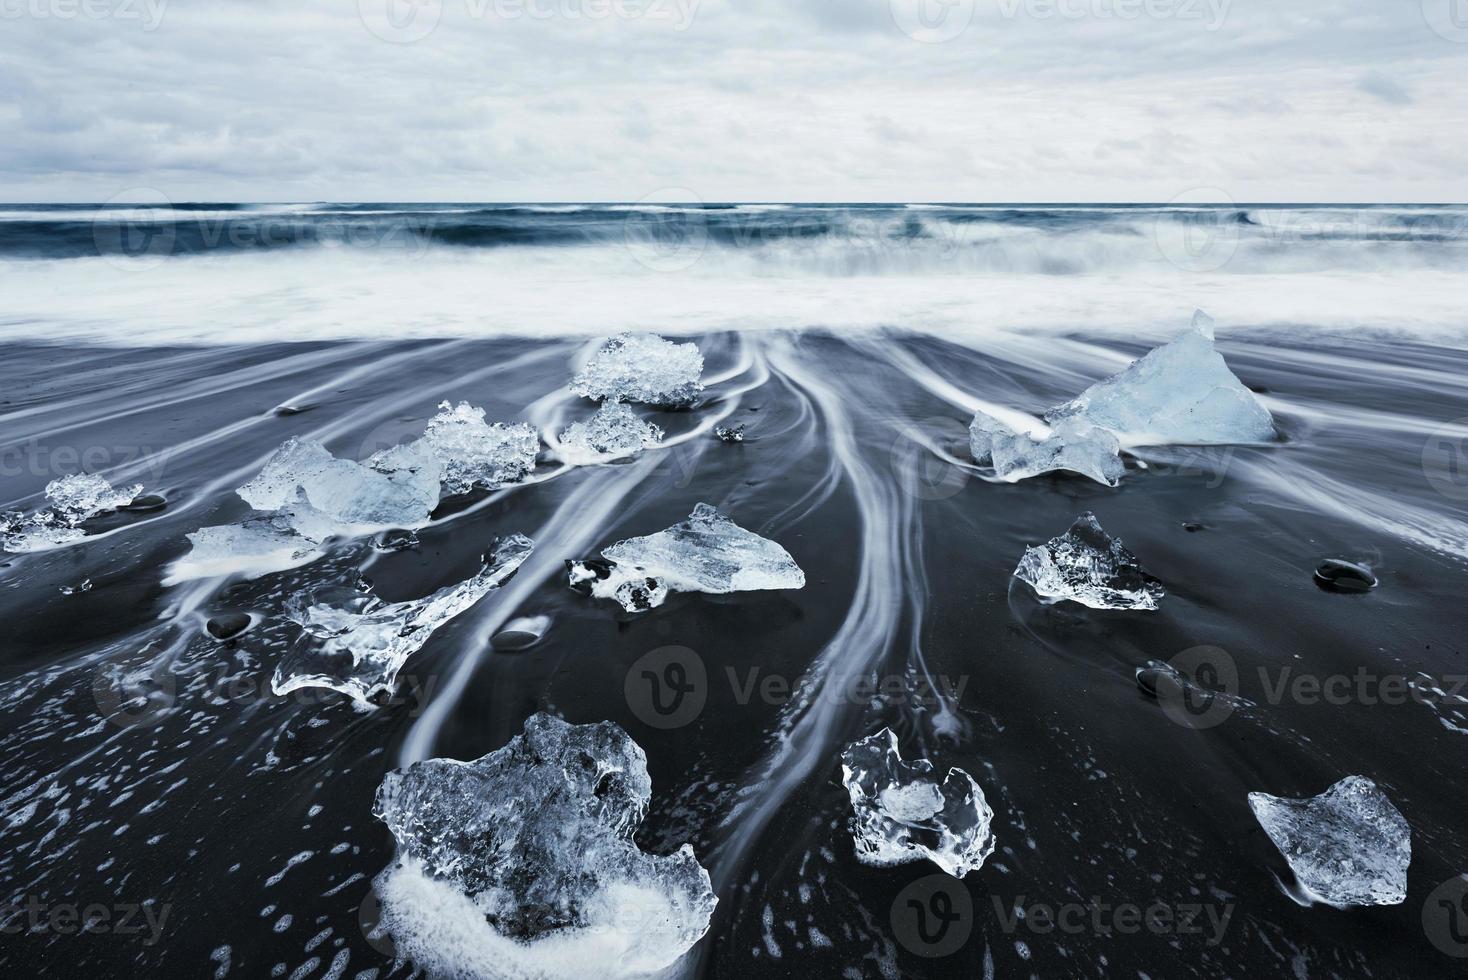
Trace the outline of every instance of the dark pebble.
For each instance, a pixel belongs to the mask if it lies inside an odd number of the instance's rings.
[[[1318,564],[1314,574],[1314,580],[1321,589],[1328,591],[1350,593],[1360,593],[1369,591],[1378,586],[1378,579],[1368,567],[1339,559],[1325,559]]]
[[[232,613],[210,618],[207,623],[205,628],[210,635],[219,640],[227,640],[239,635],[248,629],[253,621],[251,615],[240,613]]]
[[[491,641],[493,649],[500,651],[519,651],[527,649],[537,643],[541,638],[537,633],[520,630],[505,630],[494,635]]]
[[[124,505],[119,509],[129,512],[150,512],[164,509],[168,502],[163,496],[156,494],[144,494],[133,499],[130,503]]]
[[[1190,533],[1194,533],[1205,529],[1205,525],[1201,523],[1189,521],[1190,522],[1183,522],[1182,526],[1184,530]]]
[[[316,406],[312,405],[296,406],[288,405],[278,406],[273,413],[278,417],[288,417],[298,415],[311,410]]]

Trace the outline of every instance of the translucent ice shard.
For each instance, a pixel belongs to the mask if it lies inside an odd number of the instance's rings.
[[[534,428],[528,424],[486,423],[485,410],[461,401],[456,407],[445,401],[439,405],[440,412],[427,424],[424,436],[411,446],[418,451],[433,455],[443,466],[443,487],[450,494],[466,493],[475,486],[491,489],[522,480],[534,467],[540,443]]]
[[[94,474],[64,476],[52,481],[44,489],[50,505],[28,515],[18,511],[0,515],[0,550],[13,553],[43,551],[73,543],[86,537],[81,525],[91,518],[128,505],[143,491],[142,484],[114,489],[105,478]]]
[[[200,578],[233,575],[242,575],[250,578],[299,566],[322,556],[318,542],[303,536],[280,519],[267,517],[247,520],[241,524],[204,527],[187,535],[192,550],[171,565],[163,580],[165,586]]]
[[[1124,472],[1118,439],[1111,433],[1079,419],[1063,420],[1047,433],[1040,435],[1021,433],[982,412],[977,412],[970,426],[970,447],[976,462],[992,465],[999,477],[1015,482],[1047,472],[1063,470],[1078,473],[1109,486],[1117,486]]]
[[[662,604],[670,591],[722,594],[741,591],[803,588],[806,576],[786,550],[777,543],[743,529],[707,503],[699,503],[687,519],[657,534],[620,541],[601,551],[605,561],[570,562],[570,585],[586,587],[594,597],[615,599],[628,611],[646,610]]]
[[[843,781],[848,791],[854,812],[853,827],[857,857],[865,864],[887,866],[928,859],[958,878],[980,867],[996,846],[990,827],[993,815],[978,784],[963,770],[951,767],[941,781],[931,762],[925,759],[904,762],[899,752],[897,737],[890,729],[885,729],[846,748],[842,755]]]
[[[383,874],[383,918],[397,946],[435,976],[622,977],[656,972],[675,962],[706,933],[716,902],[708,875],[687,843],[666,857],[643,852],[633,840],[652,795],[644,751],[614,722],[575,725],[541,712],[527,719],[523,734],[473,763],[433,758],[385,775],[373,809],[397,840],[401,865]]]
[[[336,458],[319,442],[291,437],[271,456],[260,473],[236,492],[257,511],[290,513],[291,523],[301,525],[302,533],[318,538],[335,526],[340,529],[402,525],[423,522],[438,502],[440,467],[432,457],[393,449],[390,468],[373,459],[373,466]]]
[[[98,514],[117,509],[130,503],[144,490],[141,484],[114,489],[105,478],[94,474],[65,476],[50,482],[45,489],[45,493],[57,515],[66,523],[76,525]]]
[[[694,343],[676,344],[655,335],[623,333],[608,339],[571,383],[572,392],[597,400],[609,399],[670,407],[684,407],[692,404],[702,391],[703,357]]]
[[[1067,533],[1042,545],[1028,547],[1014,573],[1015,577],[1031,585],[1042,598],[1050,602],[1070,600],[1098,609],[1154,610],[1165,593],[1162,584],[1142,570],[1135,555],[1122,546],[1121,542],[1108,536],[1092,513],[1087,512],[1080,516]]]
[[[1249,804],[1266,833],[1285,858],[1308,897],[1339,907],[1400,904],[1406,897],[1407,873],[1411,858],[1410,826],[1372,780],[1359,776],[1349,776],[1312,799],[1288,799],[1257,792],[1248,795]]]
[[[569,462],[586,462],[627,457],[661,442],[665,432],[658,426],[643,420],[626,405],[616,401],[606,400],[589,420],[573,422],[560,434],[560,455]]]
[[[1255,395],[1234,375],[1214,348],[1213,320],[1199,310],[1190,329],[1169,344],[1156,348],[1116,375],[1091,386],[1077,398],[1046,413],[1046,419],[1053,424],[1068,418],[1079,418],[1117,433],[1128,444],[1211,444],[1267,441],[1276,437],[1272,417]]]
[[[321,687],[343,692],[365,707],[394,690],[398,671],[408,658],[425,644],[435,630],[470,607],[509,578],[531,552],[532,542],[521,534],[498,541],[478,575],[421,599],[389,604],[374,596],[364,596],[347,608],[314,602],[295,612],[304,633],[275,671],[271,687],[279,696],[303,687]]]

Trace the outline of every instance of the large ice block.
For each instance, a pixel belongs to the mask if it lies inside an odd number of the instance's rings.
[[[443,489],[452,495],[466,493],[475,486],[492,489],[522,480],[533,470],[540,443],[534,428],[526,423],[486,423],[485,410],[461,401],[456,407],[446,400],[439,405],[440,412],[427,423],[424,437],[409,446],[417,451],[434,456],[443,467]],[[373,459],[383,456],[380,452]]]
[[[572,463],[591,462],[627,457],[658,444],[665,434],[660,427],[642,419],[626,405],[620,402],[608,400],[603,402],[597,412],[589,419],[572,423],[560,434],[560,453],[563,458]]]
[[[669,407],[686,407],[694,402],[702,390],[703,358],[696,345],[691,343],[675,344],[656,335],[623,333],[608,339],[574,378],[570,387],[573,392],[597,400],[615,400]]]
[[[1406,897],[1408,868],[1411,860],[1410,825],[1371,779],[1352,775],[1335,784],[1318,796],[1306,799],[1281,798],[1260,792],[1249,793],[1248,802],[1264,830],[1286,859],[1299,883],[1311,897],[1338,907],[1400,904]]]
[[[1098,609],[1155,609],[1165,593],[1162,584],[1143,570],[1136,557],[1102,529],[1093,513],[1081,514],[1067,533],[1042,545],[1028,547],[1013,575],[1033,587],[1042,599],[1051,602],[1070,600]]]
[[[902,760],[895,733],[885,729],[847,747],[842,755],[843,782],[848,791],[854,813],[853,829],[857,858],[868,865],[886,866],[928,859],[959,879],[980,867],[996,846],[990,827],[993,815],[979,786],[967,772],[953,767],[941,779],[929,759]]]
[[[370,527],[410,525],[423,522],[438,502],[440,466],[430,455],[394,450],[393,468],[363,464],[334,457],[320,442],[291,437],[267,461],[260,474],[238,489],[238,495],[258,511],[293,513],[293,522],[303,525],[303,532],[318,536],[304,528],[315,520],[328,523],[316,525],[321,532],[335,525],[342,530]]]
[[[1216,444],[1269,441],[1276,436],[1272,416],[1256,396],[1235,376],[1214,348],[1213,320],[1199,310],[1190,329],[1169,344],[1156,348],[1116,375],[1095,384],[1073,400],[1046,413],[1045,418],[1054,425],[1073,417],[1113,431],[1128,445],[1155,444]]]
[[[970,447],[976,463],[993,465],[997,476],[1014,482],[1051,471],[1072,471],[1109,486],[1117,486],[1124,472],[1118,439],[1111,433],[1079,419],[1065,419],[1047,432],[1037,435],[1019,432],[982,412],[977,411],[970,425]]]
[[[514,535],[496,543],[479,574],[465,581],[442,589],[422,599],[389,604],[371,596],[350,608],[313,602],[297,613],[303,634],[275,671],[271,687],[278,696],[307,686],[339,690],[364,707],[394,690],[398,671],[407,660],[424,645],[435,630],[469,608],[508,579],[532,551],[532,542],[522,535]]]
[[[614,599],[630,612],[660,606],[670,591],[722,594],[741,591],[803,588],[806,576],[786,550],[777,543],[746,530],[708,504],[699,503],[687,519],[657,534],[620,541],[601,551],[605,562],[570,562],[570,585],[585,587],[596,597]]]
[[[383,911],[397,945],[455,975],[619,977],[651,973],[672,964],[706,933],[716,902],[708,876],[687,843],[668,856],[644,853],[633,840],[652,795],[644,751],[614,722],[578,725],[538,712],[508,744],[471,763],[434,758],[386,775],[377,795],[374,811],[396,838],[402,863],[438,885],[427,889],[420,879],[411,898],[390,880]],[[466,922],[453,944],[440,943],[444,920]],[[417,915],[425,901],[447,914]]]

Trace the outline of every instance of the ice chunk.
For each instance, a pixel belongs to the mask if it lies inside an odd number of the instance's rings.
[[[572,423],[560,435],[560,455],[570,462],[593,461],[631,456],[642,450],[657,445],[665,435],[661,428],[640,418],[626,405],[616,401],[609,400],[603,402],[600,408],[590,419]]]
[[[716,426],[714,431],[717,438],[723,443],[741,443],[745,441],[745,432],[746,426],[743,422],[732,427]]]
[[[1284,857],[1309,897],[1338,907],[1401,904],[1406,897],[1407,873],[1411,858],[1410,826],[1373,781],[1361,776],[1349,776],[1312,799],[1279,798],[1260,792],[1249,793],[1248,802],[1262,827]]]
[[[241,574],[249,578],[297,567],[322,556],[319,543],[300,534],[278,518],[255,518],[238,525],[209,526],[187,534],[192,550],[172,564],[163,580],[165,586],[201,578]]]
[[[644,853],[633,840],[652,795],[644,751],[614,722],[574,725],[540,712],[527,719],[523,734],[473,763],[434,758],[385,775],[373,809],[398,842],[400,861],[419,880],[405,884],[400,868],[385,873],[383,916],[397,945],[433,973],[468,976],[628,976],[655,972],[675,962],[706,933],[716,902],[707,873],[686,843],[667,857]],[[445,915],[422,915],[425,901]],[[445,919],[453,941],[440,942]],[[513,958],[508,964],[492,958],[506,952]],[[489,958],[472,968],[477,955]]]
[[[528,424],[485,423],[485,410],[461,401],[456,407],[445,401],[439,405],[440,412],[427,424],[424,436],[410,447],[436,457],[443,467],[443,487],[450,494],[465,494],[475,486],[491,489],[522,480],[533,470],[540,443],[534,428]],[[374,462],[385,454],[379,453],[373,457]]]
[[[143,490],[141,483],[115,490],[106,479],[94,474],[64,476],[52,481],[44,489],[50,505],[28,515],[21,512],[9,512],[0,516],[0,550],[13,553],[42,551],[74,543],[87,537],[80,525],[97,515],[115,510],[130,504]]]
[[[846,748],[842,755],[843,778],[855,814],[853,826],[857,858],[868,865],[887,866],[928,859],[959,879],[980,867],[996,846],[990,827],[993,815],[980,788],[967,772],[951,767],[941,782],[930,760],[902,761],[895,733],[885,729]]]
[[[982,412],[976,412],[970,426],[970,447],[976,462],[992,464],[999,477],[1015,482],[1047,472],[1063,470],[1079,473],[1108,486],[1116,486],[1124,473],[1118,440],[1112,433],[1078,419],[1064,420],[1047,433],[1037,436],[1019,432]]]
[[[114,489],[105,478],[94,474],[65,476],[50,482],[45,489],[45,493],[56,513],[62,521],[73,526],[101,513],[115,510],[132,502],[143,490],[142,484],[135,484],[129,487]]]
[[[1267,441],[1276,437],[1272,417],[1255,395],[1235,376],[1213,346],[1213,321],[1199,310],[1190,329],[1169,344],[1156,348],[1115,376],[1092,385],[1077,398],[1046,413],[1045,419],[1053,424],[1068,418],[1079,418],[1117,433],[1129,444],[1211,444]]]
[[[570,584],[588,586],[592,596],[614,599],[630,612],[660,606],[670,591],[722,594],[741,591],[803,588],[806,576],[783,546],[743,529],[707,503],[699,503],[687,519],[659,533],[620,541],[601,551],[605,562],[570,562]]]
[[[1028,547],[1013,576],[1031,585],[1044,600],[1055,602],[1068,599],[1098,609],[1154,610],[1165,593],[1161,583],[1142,570],[1135,555],[1122,546],[1121,542],[1108,536],[1092,513],[1081,514],[1065,535],[1053,539],[1044,545]]]
[[[656,335],[623,333],[608,339],[571,383],[572,392],[597,400],[611,399],[669,407],[683,407],[693,404],[702,390],[703,357],[694,343],[675,344]]]
[[[438,502],[440,467],[433,457],[396,448],[385,461],[371,460],[369,467],[350,460],[337,459],[319,442],[291,437],[267,461],[261,473],[238,490],[239,496],[257,510],[285,512],[290,516],[290,523],[315,540],[339,530],[422,523]]]
[[[496,543],[479,574],[465,581],[442,589],[425,598],[397,603],[387,603],[374,596],[367,596],[349,608],[315,602],[296,614],[304,634],[276,670],[271,684],[275,694],[282,695],[303,687],[322,687],[346,693],[361,705],[370,705],[375,697],[392,694],[399,668],[424,645],[435,630],[470,607],[509,578],[531,552],[532,542],[522,535],[514,535]]]

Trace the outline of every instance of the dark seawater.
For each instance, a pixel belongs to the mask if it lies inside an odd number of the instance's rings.
[[[72,547],[0,558],[0,897],[24,907],[102,906],[117,927],[82,935],[19,931],[0,941],[5,975],[409,977],[361,927],[372,879],[395,859],[393,841],[370,807],[384,772],[425,756],[474,759],[506,743],[536,710],[622,725],[647,753],[655,794],[638,842],[661,854],[690,841],[721,899],[711,929],[673,975],[712,977],[1417,977],[1462,974],[1465,951],[1428,896],[1468,868],[1463,755],[1468,737],[1464,596],[1468,591],[1468,357],[1458,208],[1282,209],[862,208],[612,210],[593,208],[333,206],[312,211],[211,205],[162,220],[130,213],[116,230],[91,207],[6,208],[0,223],[0,508],[33,508],[49,479],[84,470],[168,496],[165,511],[100,517]],[[619,465],[564,468],[545,460],[532,484],[444,500],[414,550],[380,555],[361,540],[337,542],[322,561],[258,578],[161,584],[192,531],[249,513],[234,492],[288,436],[310,436],[350,459],[415,436],[445,398],[554,432],[595,407],[563,388],[598,336],[634,324],[645,307],[649,325],[699,343],[709,389],[691,412],[643,412],[668,431],[666,446]],[[1219,316],[1219,351],[1276,415],[1279,445],[1135,450],[1119,489],[1065,475],[992,483],[968,463],[966,425],[978,401],[1040,413],[1177,333],[1200,304]],[[297,631],[282,615],[290,595],[367,574],[387,599],[410,599],[470,576],[495,535],[531,536],[537,551],[510,584],[441,629],[405,667],[394,703],[365,714],[329,691],[270,696],[268,679]],[[838,752],[887,724],[901,735],[904,753],[971,772],[994,809],[998,851],[929,910],[958,909],[939,950],[921,938],[904,890],[933,884],[936,865],[867,868],[854,859]],[[1413,855],[1405,904],[1347,911],[1296,902],[1289,870],[1248,809],[1247,792],[1310,797],[1352,773],[1373,778],[1411,824]],[[803,591],[676,596],[636,616],[569,590],[562,562],[677,522],[702,500],[785,546],[808,574]],[[1010,576],[1024,548],[1059,534],[1088,509],[1167,587],[1156,613],[1045,606]],[[1190,727],[1138,690],[1134,669],[1206,645],[1237,667],[1240,707]],[[649,651],[685,646],[704,673],[703,706],[685,726],[658,728],[629,673]],[[1325,592],[1311,581],[1318,560],[1334,557],[1370,564],[1381,585],[1364,596]],[[353,224],[420,221],[436,215],[410,250],[328,237]],[[280,244],[228,246],[196,214],[224,224],[283,221],[301,234]],[[512,616],[550,615],[546,639],[523,653],[494,652],[486,641]],[[1173,226],[1202,235],[1187,256],[1233,242],[1229,259],[1203,269],[1169,255]],[[204,620],[225,610],[258,613],[261,624],[227,645],[204,634]],[[1117,919],[1124,904],[1195,920],[1196,933]],[[1299,676],[1352,679],[1332,697],[1276,691]],[[153,698],[119,704],[117,667]],[[715,440],[714,423],[747,425],[745,444]],[[1072,928],[1047,929],[1034,906],[1067,911]],[[1391,678],[1419,695],[1380,704]],[[781,684],[806,678],[808,699],[788,699]]]

